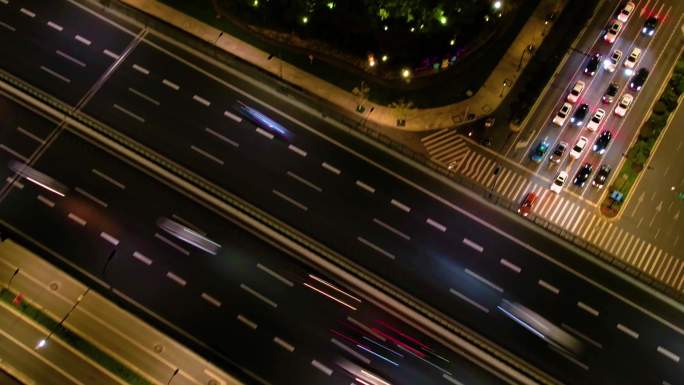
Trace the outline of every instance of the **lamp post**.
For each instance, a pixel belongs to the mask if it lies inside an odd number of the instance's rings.
[[[374,110],[374,108],[375,107],[371,106],[368,113],[364,118],[362,122],[361,128],[362,130],[366,128],[365,127],[366,123],[369,118],[371,114]]]
[[[88,286],[83,294],[79,295],[73,305],[70,309],[53,329],[51,329],[46,338],[40,340],[37,344],[35,348],[40,349],[44,347],[47,343],[56,330],[63,325],[63,324],[69,316],[77,307],[90,290]]]
[[[511,86],[511,80],[507,78],[503,80],[502,87],[499,97],[502,98],[504,93],[505,88]]]
[[[533,42],[523,49],[516,72],[519,72],[522,66],[525,54],[528,53],[531,55],[534,51],[535,50],[535,46]]]

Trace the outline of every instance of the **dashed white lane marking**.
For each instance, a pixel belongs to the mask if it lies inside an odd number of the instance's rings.
[[[405,239],[405,240],[409,240],[412,238],[406,234],[395,228],[376,218],[374,218],[373,221],[375,223],[389,231]]]
[[[234,114],[229,111],[225,110],[223,115],[239,123],[242,121],[242,118]]]
[[[362,362],[363,362],[367,365],[370,365],[370,359],[367,358],[345,344],[339,341],[335,338],[331,338],[331,343],[335,345],[344,351],[353,356]]]
[[[224,165],[224,161],[217,157],[209,153],[208,152],[193,145],[189,147],[194,151],[215,162],[221,165]]]
[[[274,308],[278,307],[277,303],[255,290],[248,286],[244,284],[240,284],[240,288],[246,291],[267,304]]]
[[[1,149],[10,154],[22,160],[26,163],[28,159],[27,157],[17,152],[4,144],[0,144],[0,149]]]
[[[622,324],[618,323],[616,326],[616,328],[629,336],[635,339],[637,339],[639,338],[639,334],[635,331]]]
[[[13,32],[17,31],[16,30],[16,28],[11,25],[8,24],[0,21],[0,26],[1,26]]]
[[[311,188],[318,192],[323,192],[322,188],[302,177],[290,171],[287,171],[286,174],[288,176]]]
[[[162,82],[162,84],[176,91],[178,91],[180,88],[181,87],[177,84],[167,79],[163,79]]]
[[[207,107],[211,106],[211,102],[204,98],[198,95],[193,95],[192,99],[197,102]]]
[[[407,213],[411,211],[411,208],[408,206],[397,200],[393,199],[392,199],[390,203],[394,206],[398,208]]]
[[[6,182],[19,189],[23,189],[24,187],[24,185],[18,180],[12,180],[14,179],[10,176],[9,175],[6,179]]]
[[[37,15],[32,11],[30,10],[25,8],[21,8],[20,11],[23,14],[29,17],[33,18]]]
[[[116,60],[118,60],[120,57],[121,56],[107,49],[104,49],[102,53]]]
[[[38,194],[37,199],[49,207],[52,208],[55,206],[55,203],[47,198],[41,195],[39,195]]]
[[[25,129],[20,126],[17,126],[17,131],[28,137],[41,144],[45,143],[45,140],[42,138]]]
[[[258,263],[256,267],[265,272],[274,278],[281,282],[290,287],[293,287],[293,282],[287,279],[286,278],[267,267],[259,263]]]
[[[152,260],[148,257],[141,253],[137,251],[135,251],[132,256],[141,262],[149,266],[150,265],[152,264]]]
[[[467,238],[464,238],[462,242],[466,245],[481,253],[482,253],[484,249],[483,248],[482,246],[472,241]]]
[[[142,117],[117,104],[113,104],[113,108],[114,108],[129,116],[133,118],[141,123],[145,123],[145,119]]]
[[[446,380],[452,384],[457,385],[464,385],[463,383],[445,373],[443,373],[442,377]]]
[[[238,320],[250,328],[254,330],[257,329],[258,325],[257,324],[246,317],[240,314],[237,317]]]
[[[577,306],[581,309],[594,316],[598,316],[599,315],[599,311],[592,307],[586,304],[581,301],[577,301]]]
[[[464,301],[468,303],[482,311],[486,313],[489,313],[489,309],[461,293],[457,291],[450,287],[449,291],[454,295],[455,295]]]
[[[554,286],[545,281],[540,279],[537,284],[555,294],[559,294],[560,290]]]
[[[357,240],[361,243],[376,251],[385,256],[391,259],[396,259],[395,255],[385,250],[371,242],[360,236],[357,236]]]
[[[290,144],[288,147],[288,149],[303,157],[305,157],[307,156],[307,152],[300,148],[294,145]]]
[[[663,346],[658,346],[657,349],[657,351],[673,361],[678,363],[680,361],[680,357],[667,349],[662,347]]]
[[[356,180],[355,184],[361,188],[371,193],[373,193],[377,190],[371,186],[367,184],[360,180]]]
[[[277,196],[298,208],[304,211],[308,211],[308,207],[304,205],[292,198],[279,191],[274,189],[273,191],[272,189],[272,193]]]
[[[128,91],[145,100],[157,106],[159,106],[160,104],[161,103],[157,100],[136,89],[130,87],[129,86]]]
[[[60,32],[63,30],[63,27],[60,25],[52,21],[48,21],[47,24],[49,27],[54,29]]]
[[[469,269],[466,268],[465,271],[467,274],[478,280],[488,286],[501,293],[505,292],[502,288],[491,281],[485,278]]]
[[[504,266],[517,273],[520,273],[522,269],[518,266],[503,258],[500,259],[500,264]]]
[[[333,370],[324,365],[318,361],[317,360],[313,360],[312,362],[311,360],[311,365],[318,369],[322,372],[329,376],[331,376],[333,372]]]
[[[81,226],[85,226],[87,223],[87,221],[73,213],[69,213],[68,216],[69,219],[78,224]]]
[[[127,187],[124,184],[109,176],[103,172],[96,169],[92,169],[91,171],[96,175],[108,182],[121,189],[123,190]]]
[[[172,272],[168,271],[170,272],[167,272],[166,277],[172,280],[181,286],[186,286],[186,280],[177,275]]]
[[[207,293],[203,292],[202,294],[201,292],[201,298],[202,298],[211,304],[217,307],[221,307],[221,302]]]
[[[341,174],[341,171],[337,168],[329,164],[330,163],[323,162],[321,165],[322,167],[331,172],[334,174],[339,175]]]
[[[75,190],[76,191],[80,194],[84,196],[94,202],[106,208],[108,207],[108,204],[102,200],[89,193],[83,189],[79,187],[76,187]]]
[[[155,237],[169,246],[180,252],[185,255],[190,255],[190,252],[177,244],[164,236],[158,233],[155,233]]]
[[[56,54],[61,57],[81,67],[86,67],[86,63],[82,61],[77,59],[71,55],[67,54],[60,50],[55,50]]]
[[[234,147],[239,147],[239,143],[236,142],[213,130],[209,128],[205,128],[205,131],[210,134],[217,138]]]
[[[572,334],[582,339],[600,349],[602,349],[603,345],[597,341],[585,334],[579,331],[564,323],[562,323],[561,326]]]
[[[274,136],[273,134],[262,129],[258,127],[256,128],[256,132],[265,137],[271,140],[275,137]]]
[[[427,224],[438,230],[442,232],[446,232],[447,229],[446,226],[442,225],[442,224],[430,218],[427,218],[426,221]]]
[[[278,345],[280,346],[289,352],[293,352],[295,349],[295,347],[284,340],[278,337],[274,337],[273,342]]]
[[[74,39],[81,43],[87,46],[90,46],[92,42],[84,37],[79,35],[75,35]]]
[[[133,64],[132,67],[132,68],[141,73],[145,75],[149,75],[150,71],[148,69],[137,64]]]
[[[61,80],[67,83],[70,83],[71,81],[69,78],[51,69],[44,66],[40,66],[40,69],[45,72],[60,80]]]

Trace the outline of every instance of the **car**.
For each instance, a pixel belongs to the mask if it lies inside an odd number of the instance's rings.
[[[611,55],[609,58],[604,61],[604,68],[610,72],[614,72],[616,68],[622,57],[623,53],[621,50],[615,50]]]
[[[584,187],[585,184],[591,174],[593,167],[589,162],[583,164],[577,172],[575,177],[573,181],[573,184],[579,187]]]
[[[612,169],[609,165],[603,164],[605,165],[602,165],[592,181],[592,186],[593,186],[599,189],[602,189],[605,184],[610,173]]]
[[[636,47],[635,46],[630,54],[625,60],[623,64],[627,69],[626,73],[628,74],[626,75],[631,75],[632,70],[636,65],[637,64],[640,57],[642,50]]]
[[[586,104],[581,104],[579,107],[572,116],[570,120],[570,122],[574,124],[580,128],[583,124],[589,110],[589,106]]]
[[[606,151],[607,147],[610,142],[612,135],[610,131],[606,130],[600,133],[593,146],[593,151],[598,153],[599,154],[604,154]]]
[[[615,108],[614,112],[617,116],[624,117],[626,114],[634,99],[632,95],[628,93],[624,93],[620,101],[616,107]]]
[[[590,76],[594,76],[597,70],[598,70],[599,64],[601,62],[602,56],[600,53],[594,53],[596,54],[592,55],[589,61],[584,69],[584,73]]]
[[[566,101],[557,113],[552,122],[557,125],[559,126],[563,126],[569,114],[572,109],[572,105]]]
[[[591,119],[589,121],[587,125],[587,129],[593,132],[597,130],[602,122],[606,112],[604,109],[598,108],[597,108]]]
[[[549,157],[549,161],[555,163],[560,163],[560,161],[565,151],[568,146],[568,142],[560,141],[556,146],[556,147]]]
[[[532,152],[530,158],[531,156],[531,160],[537,163],[540,163],[543,159],[549,147],[549,143],[547,141],[543,140],[538,144]]]
[[[567,101],[571,103],[575,103],[579,98],[583,91],[585,87],[585,82],[578,80],[575,84],[570,92],[567,96]]]
[[[608,87],[602,98],[602,102],[607,103],[605,104],[610,104],[614,101],[615,97],[617,94],[619,89],[619,85],[615,82],[611,82]]]
[[[641,31],[642,34],[649,36],[653,36],[656,30],[659,21],[657,17],[655,16],[650,16],[645,22],[643,27]]]
[[[525,196],[520,205],[517,211],[517,212],[523,216],[528,216],[534,204],[537,199],[537,194],[533,192],[528,192]]]
[[[275,135],[284,139],[292,139],[293,135],[290,131],[270,117],[258,110],[245,104],[239,100],[237,103],[237,109],[241,115],[245,117],[254,124],[268,135]]]
[[[632,79],[629,85],[630,89],[637,91],[641,89],[645,82],[649,74],[649,71],[645,68],[641,68],[637,73]]]
[[[552,183],[550,187],[551,192],[560,193],[567,179],[568,175],[569,174],[565,171],[560,171],[556,178],[555,179]]]
[[[580,137],[573,148],[571,149],[569,154],[571,158],[577,159],[579,158],[587,143],[588,143],[588,139],[584,136],[580,136]]]
[[[622,22],[618,20],[614,20],[613,22],[608,29],[604,36],[604,40],[610,44],[614,43],[617,37],[621,31],[623,27],[623,23]]]
[[[619,13],[617,17],[617,19],[623,22],[627,22],[631,14],[635,8],[635,4],[631,1],[628,1]]]

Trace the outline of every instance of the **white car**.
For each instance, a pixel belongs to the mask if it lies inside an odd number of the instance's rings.
[[[620,12],[617,17],[618,19],[619,20],[623,22],[627,22],[628,19],[633,11],[635,7],[635,5],[632,1],[628,1]]]
[[[560,171],[558,175],[551,185],[550,188],[551,191],[556,193],[560,193],[560,192],[564,186],[565,182],[567,181],[568,173],[565,171]]]
[[[572,105],[570,103],[566,102],[565,102],[556,115],[553,120],[553,123],[559,126],[563,126],[572,109]]]
[[[570,92],[567,96],[567,101],[571,103],[575,103],[579,98],[583,91],[585,87],[585,83],[583,81],[579,80],[575,83],[575,84]]]
[[[591,119],[589,121],[586,128],[593,132],[597,130],[602,122],[606,112],[604,109],[598,108],[595,112]]]
[[[610,56],[609,58],[604,61],[604,68],[610,72],[614,72],[622,57],[623,53],[621,50],[615,50]]]
[[[625,93],[620,100],[614,111],[615,114],[621,117],[625,116],[627,111],[631,105],[634,99],[632,95],[628,93]]]
[[[632,70],[637,64],[640,57],[642,50],[636,47],[635,47],[630,54],[625,60],[623,64],[624,66],[630,70]],[[627,75],[631,75],[633,71],[629,71],[628,70]]]
[[[587,138],[583,136],[581,136],[578,140],[575,145],[571,150],[569,154],[569,156],[577,160],[580,156],[585,147],[588,142]]]
[[[617,37],[621,31],[623,27],[623,23],[621,21],[615,20],[614,20],[604,36],[604,40],[610,44],[614,43]]]

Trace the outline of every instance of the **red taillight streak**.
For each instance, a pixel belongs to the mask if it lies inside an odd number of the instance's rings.
[[[428,346],[414,338],[409,336],[393,327],[393,326],[389,325],[385,322],[381,320],[377,320],[375,321],[379,323],[403,337],[415,343],[428,350]]]
[[[422,352],[391,336],[375,328],[371,329],[377,333],[381,335],[390,341],[412,352],[418,356],[422,357],[421,358],[425,357],[425,353]]]

